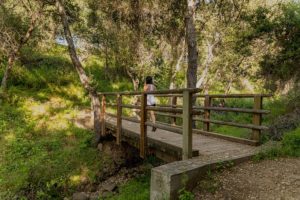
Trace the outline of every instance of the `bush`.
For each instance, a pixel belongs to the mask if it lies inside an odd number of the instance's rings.
[[[269,135],[271,139],[278,140],[284,139],[283,138],[285,133],[292,130],[296,129],[300,124],[300,109],[297,109],[292,112],[281,116],[276,119],[273,121],[269,131]]]
[[[192,200],[196,197],[193,196],[195,195],[190,192],[184,189],[181,189],[179,192],[179,200]]]
[[[255,156],[254,160],[261,160],[265,158],[267,158],[271,159],[276,158],[280,156],[284,156],[299,157],[300,155],[300,127],[296,129],[296,130],[285,133],[283,137],[282,142],[278,145],[271,148],[264,152],[261,152]]]
[[[297,129],[288,133],[284,135],[282,142],[282,150],[284,155],[293,156],[299,157],[300,155],[300,128]]]

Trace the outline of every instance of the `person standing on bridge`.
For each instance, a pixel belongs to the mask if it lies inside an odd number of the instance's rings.
[[[156,89],[153,83],[153,78],[151,76],[147,76],[145,80],[144,91],[146,92],[155,91]],[[156,105],[155,98],[153,94],[147,94],[147,105],[151,106],[155,106]],[[154,111],[150,111],[150,118],[153,124],[156,120],[155,116]],[[156,131],[156,127],[153,127],[152,130],[153,132]]]

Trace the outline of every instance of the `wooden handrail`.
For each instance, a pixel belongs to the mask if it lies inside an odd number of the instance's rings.
[[[182,131],[184,131],[180,128],[173,127],[169,125],[162,123],[153,123],[149,121],[147,121],[146,124],[148,126],[154,127],[164,130],[180,134],[182,134]]]
[[[224,125],[232,126],[236,127],[252,129],[265,130],[270,129],[266,126],[259,126],[251,124],[242,124],[234,122],[229,122],[217,120],[206,119],[198,118],[193,118],[193,120],[202,122],[209,123]]]
[[[105,115],[115,118],[117,118],[117,115],[115,114],[106,112]]]
[[[141,109],[141,106],[137,105],[136,105],[122,104],[121,107],[126,108],[139,109]]]
[[[208,96],[212,98],[253,98],[257,96],[264,97],[271,97],[274,95],[268,94],[207,94],[209,95],[202,94],[198,94],[194,96],[199,97],[206,98],[204,97]]]
[[[117,105],[119,104],[106,103],[106,106],[115,107],[119,106]]]
[[[114,96],[113,95],[117,96],[118,94],[126,96],[126,95],[130,96],[131,95],[141,95],[142,93],[151,94],[155,94],[156,97],[175,97],[173,96],[179,97],[183,97],[182,94],[183,90],[189,90],[193,93],[196,93],[201,91],[201,89],[175,89],[171,90],[162,90],[147,92],[138,91],[134,91],[130,92],[131,91],[125,92],[100,92],[96,93],[100,96],[105,95],[109,96],[108,95]],[[192,96],[203,98],[204,98],[207,96],[211,97],[212,98],[253,98],[257,96],[264,97],[271,97],[274,95],[270,94],[196,94]]]
[[[163,112],[176,113],[182,113],[183,109],[181,108],[176,108],[164,107],[148,106],[147,105],[146,110],[157,111]]]
[[[268,127],[262,125],[262,115],[270,113],[268,110],[263,110],[262,106],[263,98],[273,96],[269,94],[213,94],[207,95],[206,94],[196,94],[202,90],[198,89],[176,89],[172,90],[168,90],[145,92],[138,91],[130,92],[109,92],[97,93],[101,98],[101,111],[102,135],[105,135],[105,120],[106,116],[117,118],[116,140],[117,144],[121,144],[122,136],[122,120],[126,120],[132,122],[140,124],[140,140],[139,142],[140,156],[145,159],[147,152],[147,126],[150,126],[175,133],[182,134],[183,159],[187,159],[192,157],[192,133],[199,133],[213,136],[254,145],[258,144],[262,130],[268,129]],[[231,137],[212,132],[210,126],[212,124],[216,124],[251,129],[252,131],[251,140]],[[220,111],[252,114],[252,123],[248,124],[224,121],[211,119],[211,111]],[[254,98],[254,104],[252,109],[246,108],[216,107],[212,105],[212,99],[217,98]],[[162,123],[159,122],[153,123],[147,120],[147,111],[156,111],[156,115],[170,117],[170,124]],[[163,97],[169,97],[169,104],[156,104],[156,106],[151,106],[147,105],[147,95],[153,95],[158,98]],[[123,96],[141,96],[141,101],[140,105],[125,104],[121,101]],[[122,110],[127,108],[128,109],[136,109],[140,110],[140,119],[122,115]],[[200,98],[204,98],[204,106],[192,106],[192,99],[195,97]],[[192,125],[192,121],[198,121],[203,123],[203,130],[193,129]],[[116,114],[108,113],[105,111],[107,106],[118,108]],[[106,96],[115,96],[117,97],[114,101],[106,102]],[[182,119],[182,127],[176,125],[176,119],[178,118]],[[182,105],[177,105],[177,98],[182,98]],[[198,115],[202,115],[201,118],[194,117]]]
[[[169,114],[167,113],[156,112],[155,114],[157,115],[169,117],[176,118],[182,118],[182,115]]]
[[[268,114],[271,112],[266,110],[257,109],[253,108],[255,109],[238,108],[221,107],[200,106],[196,106],[194,110],[194,111],[198,109],[201,110],[208,110],[219,111],[232,112],[247,113],[264,114]]]
[[[121,118],[125,120],[137,123],[141,123],[139,122],[141,121],[133,117],[128,117],[122,116]]]

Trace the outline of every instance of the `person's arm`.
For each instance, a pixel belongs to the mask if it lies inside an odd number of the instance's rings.
[[[144,92],[148,91],[148,87],[146,83],[144,86]]]

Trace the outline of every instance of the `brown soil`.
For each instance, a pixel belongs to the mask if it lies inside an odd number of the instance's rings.
[[[300,200],[300,158],[282,158],[274,160],[265,160],[258,162],[251,161],[213,174],[208,173],[207,177],[200,181],[199,185],[194,189],[195,199],[213,200],[218,199],[244,200],[251,199],[271,200],[276,199],[285,200]]]

